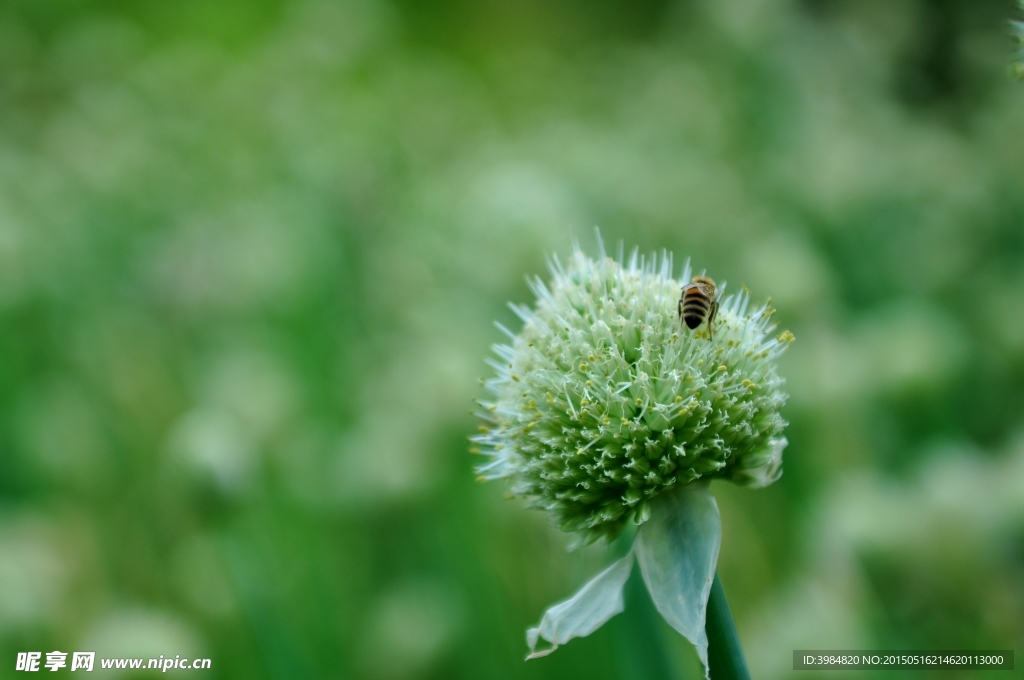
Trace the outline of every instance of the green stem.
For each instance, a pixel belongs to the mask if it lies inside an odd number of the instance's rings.
[[[750,680],[750,675],[742,651],[739,639],[722,584],[716,571],[706,612],[706,630],[708,641],[708,663],[711,680]]]
[[[661,616],[656,609],[651,599],[641,576],[639,568],[635,569],[626,585],[627,620],[632,658],[632,665],[638,672],[633,676],[647,680],[671,680],[678,677],[668,651],[664,634],[662,630],[663,625]]]
[[[649,596],[638,566],[634,564],[634,569],[625,587],[625,613],[611,622],[619,632],[615,637],[618,646],[619,674],[624,680],[672,680],[677,677],[674,664],[669,654],[661,627],[661,618]],[[636,530],[631,526],[613,545],[614,554],[622,558],[629,552],[635,539]]]

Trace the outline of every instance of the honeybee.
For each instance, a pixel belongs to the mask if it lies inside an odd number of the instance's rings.
[[[712,336],[712,325],[718,309],[717,290],[712,278],[704,276],[695,276],[691,282],[683,287],[678,306],[678,313],[681,320],[691,329],[696,329],[706,318],[708,325],[709,340]]]

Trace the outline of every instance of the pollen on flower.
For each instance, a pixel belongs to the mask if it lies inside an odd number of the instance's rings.
[[[682,285],[692,279],[688,264],[679,279],[672,278],[671,257],[642,258],[635,252],[627,263],[604,257],[592,260],[577,249],[565,265],[553,259],[551,282],[534,279],[530,285],[537,299],[534,307],[512,306],[524,326],[508,345],[496,345],[495,377],[485,383],[494,400],[480,403],[487,423],[471,440],[490,459],[476,469],[483,479],[508,478],[513,494],[549,511],[560,529],[578,533],[584,541],[615,537],[628,522],[642,523],[650,515],[650,500],[664,492],[702,479],[721,478],[751,486],[765,486],[780,476],[785,424],[779,412],[786,400],[774,361],[793,340],[788,330],[773,338],[772,311],[765,305],[751,306],[748,292],[720,296],[713,337],[681,326],[677,308]],[[500,414],[500,422],[484,412]]]

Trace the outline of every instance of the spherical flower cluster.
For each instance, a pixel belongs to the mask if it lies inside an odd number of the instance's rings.
[[[577,533],[584,542],[615,537],[630,520],[640,525],[650,517],[651,500],[663,492],[702,480],[723,478],[748,486],[764,486],[779,478],[785,441],[780,410],[786,399],[775,362],[794,337],[787,331],[773,338],[772,310],[766,304],[751,308],[747,292],[723,297],[710,335],[706,323],[693,332],[680,323],[677,308],[682,285],[690,280],[689,264],[678,281],[671,276],[671,257],[644,259],[634,253],[627,263],[602,256],[595,261],[576,249],[566,267],[553,259],[551,285],[535,278],[530,285],[537,297],[536,308],[512,306],[525,325],[517,336],[507,331],[512,344],[495,346],[497,376],[485,383],[494,400],[480,402],[480,415],[485,421],[472,449],[491,458],[477,469],[481,479],[509,478],[513,494],[549,511],[560,529]]]

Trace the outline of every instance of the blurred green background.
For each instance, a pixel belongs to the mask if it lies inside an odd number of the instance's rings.
[[[570,553],[542,514],[505,500],[501,484],[475,485],[466,437],[477,425],[468,413],[500,322],[518,328],[505,301],[530,302],[523,275],[543,274],[548,253],[567,254],[575,237],[593,253],[595,224],[609,243],[669,250],[720,280],[777,303],[779,323],[798,337],[781,366],[791,393],[785,476],[769,490],[751,491],[715,483],[725,531],[720,567],[755,678],[789,678],[796,648],[1024,648],[1024,86],[1009,79],[1008,0],[400,0],[389,2],[3,0],[0,21],[0,677],[13,677],[17,651],[94,650],[98,656],[210,656],[216,678],[647,678],[650,634],[636,635],[641,600],[593,636],[525,665],[524,629],[611,559],[601,545]],[[699,678],[694,653],[680,637],[658,624],[676,676]],[[909,671],[915,677],[975,677],[977,673]]]

